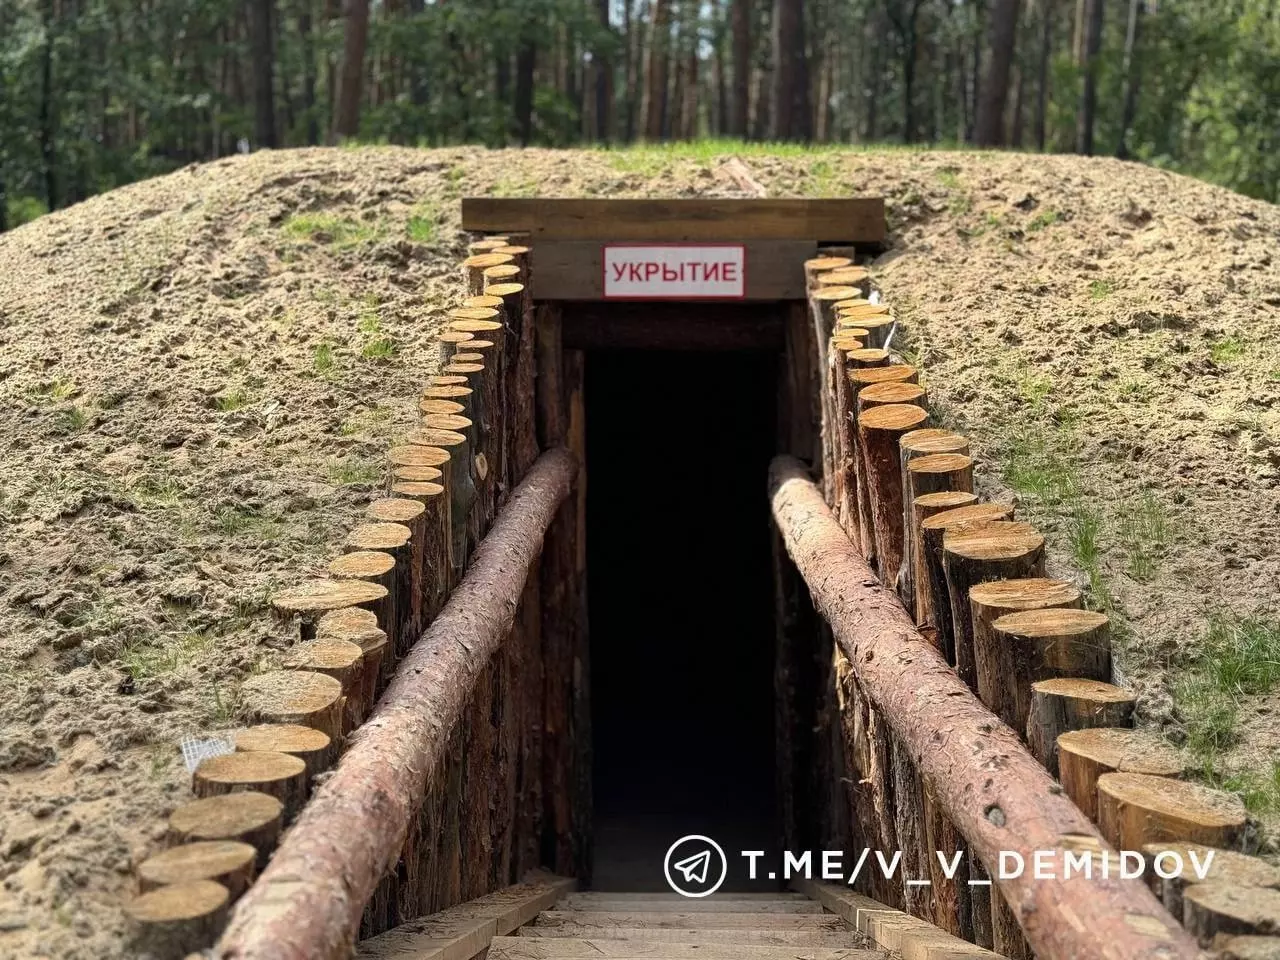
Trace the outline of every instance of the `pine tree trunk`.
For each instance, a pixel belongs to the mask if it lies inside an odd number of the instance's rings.
[[[247,18],[252,75],[254,111],[254,132],[257,148],[274,148],[278,146],[276,131],[274,93],[274,72],[273,23],[275,19],[274,0],[248,0]]]
[[[662,140],[667,116],[668,58],[667,54],[670,43],[670,0],[655,0],[646,80],[647,88],[646,101],[647,105],[644,132],[646,140]]]
[[[1140,73],[1136,60],[1135,53],[1140,34],[1141,18],[1145,11],[1144,0],[1130,0],[1123,63],[1124,85],[1122,120],[1117,155],[1121,159],[1128,159],[1130,155],[1128,141],[1131,128],[1135,119]]]
[[[990,49],[990,58],[978,101],[978,112],[975,134],[979,146],[999,146],[1005,143],[1004,119],[1010,75],[1017,35],[1017,26],[1022,0],[995,0],[988,22],[988,45]]]
[[[748,135],[748,126],[752,59],[751,28],[751,0],[731,0],[732,6],[731,10],[732,26],[733,95],[729,133],[745,140]]]
[[[41,90],[38,122],[40,151],[47,209],[51,211],[57,208],[60,202],[56,169],[56,155],[55,134],[57,122],[57,110],[53,85],[54,37],[55,30],[53,2],[46,2],[43,7],[44,41],[41,54]]]
[[[537,49],[533,40],[526,34],[517,53],[516,76],[514,98],[515,117],[521,146],[528,146],[532,139],[533,121],[534,76],[537,58]]]
[[[804,0],[775,0],[773,25],[775,74],[774,81],[773,133],[777,140],[811,140],[808,71],[804,24]]]
[[[595,137],[601,142],[609,142],[612,129],[613,72],[612,63],[602,50],[597,50],[592,60],[595,73]],[[597,0],[598,17],[602,31],[607,35],[611,32],[609,15],[610,9],[610,0]]]
[[[335,113],[334,132],[337,137],[353,137],[358,135],[363,88],[365,52],[367,45],[369,21],[369,0],[344,0],[345,14],[344,46]]]
[[[1085,155],[1092,155],[1094,150],[1094,129],[1097,100],[1097,83],[1098,55],[1100,50],[1104,17],[1104,0],[1088,0],[1088,13],[1084,47],[1084,83],[1078,119],[1078,152]]]
[[[1037,101],[1035,119],[1035,136],[1037,149],[1044,152],[1046,145],[1046,125],[1049,85],[1049,70],[1052,51],[1054,8],[1054,0],[1041,0],[1042,28],[1038,67]]]

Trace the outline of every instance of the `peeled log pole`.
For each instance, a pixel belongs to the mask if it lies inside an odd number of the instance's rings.
[[[889,404],[876,407],[861,413],[858,419],[860,445],[862,449],[876,549],[876,564],[882,583],[894,587],[903,555],[903,509],[899,446],[899,438],[905,433],[920,428],[928,416],[926,410],[911,404]]]
[[[1011,731],[996,721],[915,628],[894,595],[880,585],[832,516],[799,462],[783,456],[772,464],[770,489],[773,513],[787,548],[870,700],[879,708],[977,857],[997,863],[1000,850],[1014,850],[1031,859],[1034,851],[1061,848],[1067,835],[1098,837],[1096,829],[1064,795]],[[1074,876],[1053,882],[1037,881],[1025,870],[1021,876],[997,881],[1004,896],[1015,905],[1024,934],[1039,957],[1124,957],[1128,960],[1168,960],[1197,957],[1197,948],[1145,886],[1112,878]],[[1088,917],[1088,923],[1063,923],[1062,916]]]
[[[445,607],[408,654],[372,717],[356,731],[339,765],[309,803],[259,879],[239,903],[214,955],[225,960],[312,960],[349,955],[358,932],[362,911],[383,876],[395,867],[409,830],[424,801],[428,778],[439,765],[472,686],[508,634],[530,570],[557,508],[568,497],[576,467],[572,455],[562,449],[543,454],[513,493]]]

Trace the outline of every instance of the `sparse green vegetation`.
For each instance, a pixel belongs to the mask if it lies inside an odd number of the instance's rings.
[[[1215,364],[1226,365],[1240,358],[1245,353],[1245,343],[1240,337],[1232,335],[1216,341],[1211,345],[1210,352],[1211,358]]]
[[[135,681],[162,677],[171,673],[209,647],[212,637],[205,633],[189,633],[176,640],[153,639],[148,641],[131,643],[125,648],[120,657],[126,671]]]
[[[1186,729],[1188,747],[1200,761],[1203,778],[1240,794],[1251,810],[1259,814],[1280,811],[1280,763],[1274,762],[1269,772],[1238,770],[1225,777],[1218,770],[1220,752],[1238,743],[1239,708],[1242,696],[1270,693],[1280,682],[1280,624],[1262,617],[1219,614],[1212,617],[1194,659],[1175,687],[1175,700]]]
[[[343,460],[330,465],[328,472],[329,479],[333,482],[344,486],[353,485],[366,485],[375,483],[381,478],[381,469],[376,465],[361,461]]]
[[[1037,233],[1061,221],[1062,217],[1059,212],[1052,210],[1044,210],[1039,213],[1030,220],[1027,227],[1027,233]]]
[[[955,167],[944,167],[937,171],[936,176],[940,184],[949,190],[958,190],[961,186],[959,178],[959,169]]]
[[[1089,286],[1089,294],[1091,299],[1096,301],[1104,299],[1108,297],[1114,292],[1115,288],[1113,281],[1106,279],[1094,279]]]
[[[234,412],[246,407],[249,401],[247,392],[242,388],[237,388],[219,395],[215,401],[217,409],[221,412],[226,413]]]
[[[1129,503],[1121,512],[1118,525],[1119,539],[1127,561],[1127,571],[1132,578],[1140,582],[1147,582],[1154,578],[1159,560],[1164,556],[1172,539],[1172,524],[1166,506],[1151,490],[1146,490],[1136,503]]]
[[[300,241],[308,241],[342,250],[366,244],[376,240],[382,235],[382,228],[377,225],[361,222],[333,214],[317,212],[297,214],[286,220],[282,228],[287,237]]]
[[[58,427],[61,432],[69,434],[78,432],[84,428],[90,420],[87,412],[79,406],[72,406],[57,412],[57,419]]]
[[[427,199],[416,205],[409,218],[406,229],[409,238],[416,243],[425,244],[432,244],[438,239],[439,219],[439,213],[437,205]]]
[[[335,369],[336,363],[332,344],[325,341],[316,346],[313,355],[313,368],[315,373],[322,376],[328,375]]]

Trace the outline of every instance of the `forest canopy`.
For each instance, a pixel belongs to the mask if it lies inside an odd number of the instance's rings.
[[[715,138],[831,144],[897,143],[1111,154],[1183,171],[1271,201],[1280,200],[1280,0],[0,0],[0,230],[130,181],[236,152],[357,140],[417,145],[456,144],[569,146]]]

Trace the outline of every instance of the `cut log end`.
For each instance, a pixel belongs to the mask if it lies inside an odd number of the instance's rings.
[[[225,887],[233,900],[239,897],[252,881],[258,852],[252,845],[234,840],[210,840],[183,844],[155,854],[138,865],[137,872],[143,892],[163,886],[205,880],[216,880]]]
[[[424,396],[418,403],[419,412],[425,416],[444,415],[464,415],[467,409],[465,405],[450,399]]]
[[[445,450],[433,445],[425,445],[408,444],[394,447],[387,452],[387,459],[393,468],[410,467],[441,467],[449,462],[450,454]]]
[[[919,376],[916,368],[910,365],[900,364],[893,364],[876,367],[858,368],[848,369],[847,375],[850,382],[859,390],[863,387],[878,383],[897,381],[915,382]]]
[[[283,615],[304,614],[302,615],[319,614],[346,607],[366,605],[383,599],[387,594],[386,589],[376,584],[350,580],[320,580],[297,586],[281,592],[273,597],[272,603],[275,610]]]
[[[947,554],[966,560],[980,563],[1010,560],[1034,555],[1043,551],[1044,537],[1029,524],[1013,521],[994,520],[947,530],[942,545]]]
[[[198,841],[233,840],[251,845],[257,852],[258,869],[262,867],[278,841],[282,827],[283,804],[276,798],[256,791],[244,791],[192,801],[177,808],[169,817],[169,837],[174,844]]]
[[[1183,893],[1183,922],[1190,933],[1206,946],[1210,945],[1217,935],[1263,935],[1280,934],[1280,890],[1256,887],[1242,887],[1222,882],[1208,882],[1191,886]]]
[[[860,407],[869,408],[886,405],[903,404],[925,406],[926,390],[917,384],[903,381],[892,381],[866,386],[859,392],[857,400]]]
[[[307,789],[307,770],[305,762],[296,756],[280,753],[255,751],[228,754],[204,760],[193,773],[192,788],[197,797],[204,798],[246,790],[261,792],[278,799],[282,803],[285,822],[291,820],[300,810],[305,800]]]
[[[1108,682],[1077,677],[1061,677],[1033,682],[1027,720],[1026,735],[1028,746],[1040,762],[1056,777],[1059,772],[1057,740],[1065,732],[1098,727],[1132,727],[1136,699],[1132,694]],[[1051,595],[1063,593],[1052,587],[1045,591]],[[970,597],[976,597],[976,587]]]
[[[127,904],[126,911],[133,922],[138,950],[156,957],[179,958],[189,953],[204,950],[212,945],[226,923],[231,896],[227,888],[214,880],[201,880],[161,887],[141,895]]]
[[[362,524],[351,531],[344,543],[350,551],[393,551],[401,548],[411,540],[412,532],[409,527],[398,523],[385,522]],[[386,588],[378,588],[383,591],[381,597],[386,595]],[[360,582],[358,581],[339,581],[343,582]]]
[[[338,557],[331,561],[328,570],[333,577],[366,580],[377,580],[385,576],[394,568],[395,558],[389,554],[381,551],[365,550],[356,550]]]
[[[1117,848],[1135,850],[1147,843],[1182,840],[1230,849],[1238,848],[1243,839],[1248,817],[1243,803],[1235,795],[1198,784],[1138,773],[1114,772],[1102,774],[1097,783],[1098,824],[1103,836]]]
[[[948,430],[939,428],[923,428],[906,434],[900,440],[900,447],[905,452],[910,452],[914,458],[946,453],[969,454],[969,442],[967,438]]]
[[[366,514],[370,519],[380,523],[411,524],[424,514],[425,508],[420,502],[414,500],[401,498],[380,498],[369,504]]]
[[[846,358],[848,366],[854,369],[858,369],[888,366],[890,357],[887,351],[876,348],[865,348],[848,352]]]
[[[1162,777],[1175,777],[1183,771],[1185,763],[1177,751],[1152,734],[1128,728],[1086,728],[1062,733],[1057,740],[1059,777],[1065,791],[1085,813],[1096,819],[1098,814],[1096,793],[1099,779],[1102,775],[1116,771]]]
[[[859,415],[858,420],[859,426],[865,431],[883,431],[898,434],[917,429],[928,419],[928,413],[920,407],[910,404],[886,404],[866,411]]]
[[[246,680],[242,688],[244,710],[250,719],[267,723],[297,724],[314,728],[327,734],[333,742],[340,743],[343,732],[340,711],[343,692],[341,683],[332,677],[318,672],[298,670],[279,670],[253,676]]]
[[[522,293],[524,289],[524,284],[513,282],[499,282],[501,283],[486,284],[484,293],[501,301],[505,299]]]

